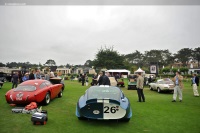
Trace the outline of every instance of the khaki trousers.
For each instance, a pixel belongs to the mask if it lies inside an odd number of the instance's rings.
[[[177,97],[177,93],[179,96],[179,100],[182,100],[182,88],[181,90],[180,86],[175,86],[174,89],[173,100],[176,100]]]
[[[197,85],[195,84],[193,84],[193,90],[194,96],[199,96],[198,89],[197,90]]]

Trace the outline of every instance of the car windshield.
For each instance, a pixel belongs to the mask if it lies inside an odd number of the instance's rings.
[[[119,101],[121,92],[119,88],[115,87],[104,87],[94,86],[88,89],[88,94],[87,92],[88,96],[88,100],[91,99],[105,99],[107,98]]]
[[[36,87],[31,85],[19,85],[18,87],[13,90],[16,91],[35,91],[36,89]]]
[[[159,81],[159,84],[173,84],[173,81],[168,80],[170,81],[164,80],[163,81]]]

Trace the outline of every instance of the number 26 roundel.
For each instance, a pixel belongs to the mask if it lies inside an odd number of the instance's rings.
[[[124,117],[126,113],[126,110],[125,110],[118,105],[115,104],[105,103],[103,105],[103,119],[119,119]]]

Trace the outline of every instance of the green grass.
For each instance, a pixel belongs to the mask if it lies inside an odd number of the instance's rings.
[[[114,132],[121,133],[176,133],[190,133],[188,132],[196,133],[200,133],[200,121],[199,117],[200,113],[200,97],[194,97],[193,94],[192,89],[189,82],[185,82],[185,88],[183,92],[183,103],[178,102],[174,103],[171,102],[172,98],[172,94],[167,93],[163,93],[159,94],[155,91],[151,91],[146,86],[144,92],[146,99],[145,103],[137,103],[137,94],[135,90],[127,90],[127,86],[122,89],[125,94],[130,100],[133,113],[133,115],[129,123],[124,122],[110,121],[96,121],[92,120],[88,121],[87,120],[83,121],[78,120],[75,114],[75,109],[77,101],[79,98],[85,91],[88,87],[82,85],[76,81],[71,81],[67,80],[69,81],[65,81],[66,87],[62,98],[56,98],[48,105],[42,108],[48,111],[48,121],[46,125],[33,125],[31,121],[31,114],[16,114],[11,112],[12,107],[6,103],[4,94],[11,88],[11,83],[5,83],[2,89],[0,89],[0,133],[65,133],[63,132],[72,133],[79,133],[81,132],[92,133],[96,132],[101,133],[110,133]]]

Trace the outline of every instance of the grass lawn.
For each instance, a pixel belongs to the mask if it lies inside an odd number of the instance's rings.
[[[95,132],[100,133],[149,133],[200,133],[200,97],[194,97],[193,94],[192,87],[190,86],[190,82],[185,82],[185,87],[183,91],[183,103],[178,102],[172,103],[172,94],[168,93],[162,93],[160,94],[155,91],[150,91],[148,87],[144,88],[144,92],[146,99],[145,103],[137,103],[137,94],[136,90],[127,90],[127,84],[125,88],[121,88],[125,94],[130,100],[133,113],[132,119],[128,122],[106,121],[99,121],[89,120],[79,121],[75,115],[76,104],[79,98],[85,91],[89,87],[83,86],[77,81],[65,81],[66,85],[62,98],[56,98],[48,105],[42,108],[48,111],[48,121],[46,125],[33,125],[31,121],[31,114],[16,114],[11,112],[12,107],[6,103],[5,97],[5,93],[12,87],[11,83],[5,83],[2,89],[0,89],[0,133],[65,133],[82,133],[80,132],[93,133]]]

